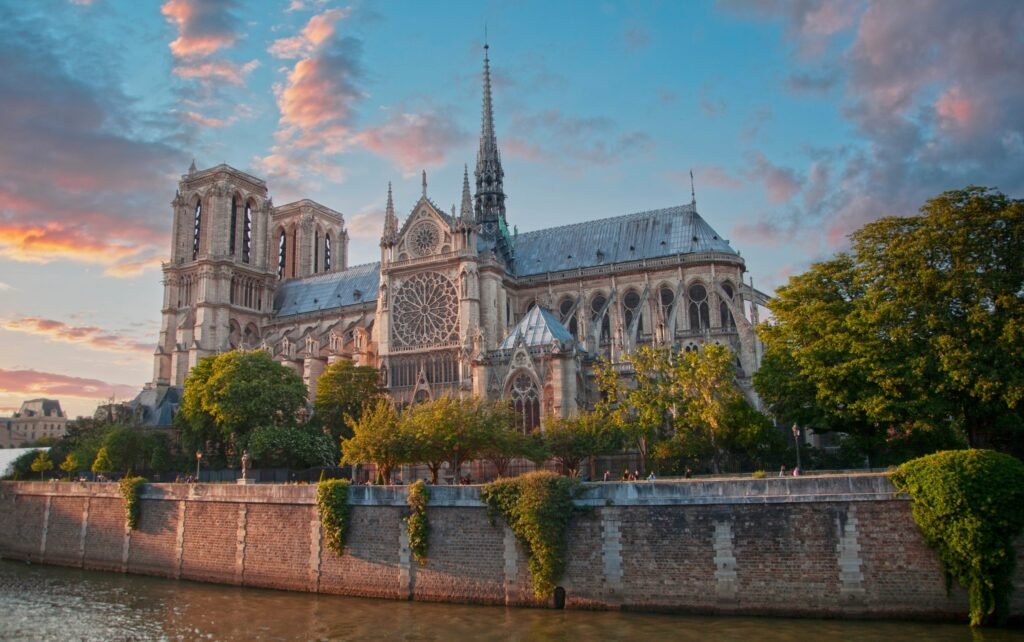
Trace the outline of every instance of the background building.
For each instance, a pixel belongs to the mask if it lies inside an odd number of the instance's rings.
[[[23,402],[19,411],[9,418],[0,420],[0,447],[7,448],[17,447],[34,442],[44,437],[58,439],[66,434],[67,417],[62,410],[58,400],[40,398]]]

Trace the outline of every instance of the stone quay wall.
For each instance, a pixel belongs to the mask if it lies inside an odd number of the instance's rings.
[[[909,500],[897,495],[884,475],[587,484],[570,527],[567,570],[562,580],[567,608],[654,610],[796,616],[932,618],[965,617],[967,595],[958,588],[947,594],[940,565],[911,518]],[[493,525],[475,487],[433,486],[427,513],[431,526],[428,560],[421,567],[411,558],[405,522],[407,487],[351,487],[351,525],[346,550],[340,556],[327,548],[315,505],[315,486],[151,484],[144,488],[138,529],[126,530],[122,499],[115,484],[0,482],[0,557],[33,562],[237,585],[381,598],[541,607],[551,603],[533,597],[525,551],[499,517]],[[1019,617],[1024,611],[1024,546],[1019,546],[1013,610]]]

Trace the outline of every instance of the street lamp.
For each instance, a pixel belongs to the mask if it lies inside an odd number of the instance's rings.
[[[800,459],[800,445],[799,440],[800,430],[797,424],[792,425],[792,432],[794,439],[796,449],[797,461],[797,469],[801,468]]]
[[[197,484],[199,481],[200,467],[200,463],[202,458],[202,454],[199,450],[196,453],[196,478],[195,480]]]

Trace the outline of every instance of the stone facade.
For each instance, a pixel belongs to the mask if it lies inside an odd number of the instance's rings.
[[[66,425],[68,420],[58,401],[50,399],[33,399],[22,403],[20,409],[9,418],[0,418],[0,448],[15,448],[32,443],[42,438],[61,439],[66,433]]]
[[[908,498],[896,494],[884,475],[667,482],[589,484],[577,504],[590,509],[576,513],[569,524],[566,572],[559,584],[566,590],[568,608],[652,610],[823,617],[923,618],[966,617],[968,597],[959,587],[947,594],[940,564],[912,520]],[[351,529],[344,555],[327,549],[315,506],[315,487],[152,484],[143,491],[138,530],[126,531],[122,503],[115,484],[0,483],[0,553],[1,557],[60,565],[289,590],[398,599],[525,606],[545,605],[533,595],[525,552],[502,520],[492,523],[479,499],[478,486],[433,486],[427,512],[431,527],[426,564],[411,562],[404,517],[407,513],[407,487],[350,487]],[[1024,616],[1024,546],[1019,545],[1011,612]]]
[[[737,354],[737,376],[754,400],[750,382],[761,353],[753,329],[766,296],[754,289],[741,256],[698,214],[695,198],[683,205],[522,234],[508,231],[504,176],[494,125],[489,64],[485,54],[481,136],[472,191],[468,167],[464,174],[460,209],[447,212],[429,197],[425,172],[421,195],[400,224],[389,186],[379,263],[349,267],[344,215],[309,200],[275,207],[264,181],[225,165],[183,175],[173,202],[172,259],[164,265],[164,310],[151,390],[182,385],[187,372],[203,357],[238,347],[264,349],[303,378],[313,395],[322,370],[341,358],[378,369],[393,398],[401,405],[445,395],[474,395],[511,400],[525,429],[535,428],[546,413],[566,415],[597,400],[592,367],[599,357],[621,362],[623,355],[645,345],[695,350],[710,342],[729,345]]]

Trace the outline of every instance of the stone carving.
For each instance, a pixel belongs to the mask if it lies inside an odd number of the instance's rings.
[[[437,272],[428,272],[415,275],[401,285],[394,297],[393,326],[393,333],[396,344],[401,347],[423,345],[433,345],[447,343],[457,338],[458,314],[458,299],[456,289],[450,279]]]

